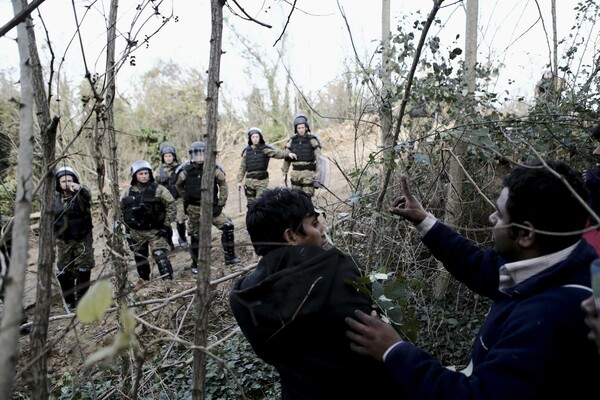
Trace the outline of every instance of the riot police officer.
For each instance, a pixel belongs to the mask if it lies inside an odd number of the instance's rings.
[[[175,216],[175,200],[169,190],[155,181],[150,164],[144,160],[138,160],[131,165],[131,186],[122,193],[121,206],[124,222],[129,232],[129,246],[134,255],[138,274],[142,280],[150,280],[149,250],[152,249],[152,256],[158,267],[159,273],[163,279],[173,279],[173,271],[171,263],[167,256],[167,250],[169,246],[167,239],[169,232],[170,225]]]
[[[184,210],[183,200],[176,187],[176,172],[177,168],[180,164],[178,160],[174,144],[167,142],[163,142],[160,146],[161,165],[158,169],[156,179],[158,183],[166,187],[171,193],[175,199],[176,211],[176,226],[179,239],[179,244],[182,248],[187,250],[189,246],[186,239],[185,215]],[[172,239],[172,229],[169,233],[170,238],[168,241],[172,251],[175,248]]]
[[[55,173],[56,184],[54,230],[56,238],[57,256],[57,276],[65,302],[70,309],[74,308],[86,292],[88,288],[92,269],[95,265],[93,250],[93,227],[91,211],[92,199],[90,189],[80,184],[79,176],[73,168],[66,166],[58,169]]]
[[[293,123],[294,129],[294,135],[289,138],[285,146],[286,149],[296,154],[296,160],[286,159],[283,164],[282,171],[285,177],[285,183],[287,186],[287,177],[290,166],[292,167],[290,178],[292,188],[302,190],[311,197],[315,194],[315,181],[317,166],[317,160],[321,153],[321,145],[319,139],[311,133],[309,122],[307,117],[304,113],[300,113],[295,116]]]
[[[188,231],[190,235],[190,252],[192,260],[191,271],[194,275],[198,273],[199,227],[200,216],[201,184],[206,146],[204,142],[197,141],[192,143],[189,150],[190,160],[180,165],[177,171],[177,188],[184,198],[188,216]],[[234,232],[234,225],[230,218],[222,211],[227,201],[228,190],[224,168],[216,163],[214,175],[212,225],[222,231],[221,240],[224,252],[225,264],[237,264],[241,260],[235,255]]]
[[[242,189],[242,181],[245,179],[244,189],[248,206],[267,189],[269,181],[268,166],[271,158],[283,159],[287,157],[290,161],[296,159],[296,155],[288,150],[278,150],[271,145],[266,143],[263,137],[261,129],[256,127],[251,127],[247,133],[248,137],[248,144],[243,150],[241,156],[242,158],[237,176],[238,190]]]

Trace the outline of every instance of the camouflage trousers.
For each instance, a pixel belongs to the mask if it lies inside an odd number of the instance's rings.
[[[185,222],[186,218],[185,212],[184,209],[184,205],[183,198],[179,197],[181,198],[177,198],[175,203],[176,207],[176,222]]]
[[[258,180],[259,179],[246,178],[244,186],[244,190],[247,201],[247,205],[249,205],[256,200],[256,198],[260,196],[267,188],[270,180],[266,179]]]
[[[68,271],[77,274],[79,267],[88,266],[91,270],[95,265],[93,250],[93,235],[91,231],[83,239],[77,240],[64,240],[57,238],[56,240],[57,254],[57,267],[59,271]]]
[[[308,194],[310,198],[313,197],[315,193],[315,188],[314,184],[315,176],[316,175],[315,171],[305,170],[298,171],[292,169],[290,172],[290,180],[292,188],[295,189],[301,190]]]
[[[187,217],[188,215],[187,227],[188,235],[191,236],[195,235],[199,235],[200,221],[200,206],[189,205],[187,209]],[[225,213],[221,212],[218,216],[212,218],[212,225],[216,227],[217,229],[222,230],[226,222],[231,222],[231,220]]]
[[[161,235],[159,230],[155,229],[145,230],[132,230],[130,232],[130,242],[129,240],[130,249],[136,253],[148,257],[149,253],[149,249],[154,250],[161,249],[167,251],[170,247],[165,237]]]

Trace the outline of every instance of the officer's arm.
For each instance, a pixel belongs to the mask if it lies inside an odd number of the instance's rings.
[[[176,217],[176,209],[175,200],[173,196],[167,188],[161,185],[160,185],[158,190],[160,190],[160,200],[164,205],[166,209],[166,216],[165,223],[168,224],[175,221]]]
[[[219,168],[215,168],[215,178],[218,188],[219,192],[218,197],[218,202],[217,204],[221,206],[225,206],[228,196],[228,188],[225,174]]]
[[[185,186],[186,172],[183,170],[178,173],[176,180],[176,187],[181,196],[184,197],[185,191]]]
[[[236,181],[240,184],[241,184],[246,174],[247,169],[246,168],[246,164],[245,151],[242,153],[242,157],[239,170],[237,175],[236,177]]]

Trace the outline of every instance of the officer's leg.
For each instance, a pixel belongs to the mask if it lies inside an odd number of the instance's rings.
[[[191,271],[194,275],[198,273],[198,263],[199,241],[199,235],[197,234],[192,234],[190,237],[191,244],[190,247],[190,253],[192,261],[191,267]]]
[[[88,265],[83,265],[78,267],[77,274],[76,297],[77,304],[80,301],[87,291],[89,287],[90,283],[91,271],[91,267]]]
[[[152,252],[153,257],[157,264],[159,272],[163,279],[168,279],[173,280],[173,271],[171,263],[166,254],[166,249],[157,249]]]
[[[173,240],[173,229],[170,223],[167,226],[168,230],[165,238],[168,244],[171,251],[173,251],[175,248],[175,244]]]
[[[222,233],[221,240],[224,252],[225,264],[229,265],[234,264],[240,263],[240,259],[236,256],[235,252],[234,233],[234,226],[231,220],[227,220],[223,225],[222,229]]]
[[[177,225],[177,230],[179,238],[179,243],[182,248],[186,250],[189,249],[189,244],[187,243],[186,236],[186,227],[185,222],[177,222],[176,227]]]
[[[247,201],[247,207],[249,207],[256,199],[257,192],[256,191],[253,184],[247,182],[244,186],[244,190]]]
[[[90,284],[91,271],[95,264],[93,252],[93,237],[91,232],[79,242],[79,246],[75,251],[77,259],[76,280],[76,302],[78,303],[86,293]]]
[[[69,309],[72,309],[76,307],[76,301],[74,289],[75,283],[75,275],[70,271],[65,268],[63,269],[59,269],[56,274],[57,279],[58,279],[63,297]]]
[[[132,249],[134,253],[134,258],[136,262],[136,267],[139,277],[144,280],[149,281],[150,279],[150,266],[148,258],[148,254],[149,250],[147,241],[144,241],[141,243],[138,242]]]
[[[56,275],[60,285],[62,294],[66,304],[71,309],[76,307],[76,301],[74,289],[75,283],[75,275],[72,269],[72,246],[69,242],[59,239],[56,241],[57,247],[57,263],[58,269]]]

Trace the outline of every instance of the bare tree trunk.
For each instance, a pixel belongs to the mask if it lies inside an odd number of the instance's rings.
[[[43,153],[42,165],[43,185],[41,208],[40,232],[35,310],[32,335],[30,356],[32,363],[31,381],[30,385],[32,399],[44,400],[48,398],[47,357],[45,349],[47,338],[51,301],[52,287],[52,275],[55,256],[54,220],[55,198],[55,180],[53,172],[55,157],[56,132],[58,121],[58,116],[51,121],[48,99],[45,89],[43,72],[38,53],[32,18],[28,17],[26,21],[29,41],[29,49],[33,71],[32,75],[34,90],[34,96],[40,130]],[[22,6],[27,7],[27,0],[22,0]]]
[[[5,286],[4,310],[0,324],[0,363],[3,371],[0,375],[0,400],[10,400],[12,392],[18,345],[19,328],[23,313],[23,297],[25,277],[27,262],[29,226],[33,194],[32,170],[33,162],[33,96],[32,73],[26,24],[20,22],[17,26],[17,43],[20,59],[20,79],[21,95],[19,111],[19,144],[17,190],[15,202],[14,223],[12,231],[12,250],[10,267]],[[17,15],[22,9],[21,0],[12,0],[14,14]]]
[[[434,21],[435,17],[441,6],[444,0],[434,0],[432,8],[423,26],[412,64],[405,84],[404,93],[394,131],[393,144],[399,139],[400,130],[410,94],[414,77],[425,41],[430,28]],[[382,209],[387,190],[394,167],[393,169],[389,162],[385,167],[385,175],[382,187],[377,199],[376,208],[379,212]]]
[[[102,125],[108,140],[101,140],[99,147],[104,155],[108,152],[108,158],[106,164],[104,162],[105,156],[96,159],[99,182],[101,213],[103,232],[107,245],[111,251],[105,253],[107,258],[106,262],[111,265],[115,273],[116,285],[117,307],[122,308],[126,303],[126,298],[128,278],[128,271],[123,240],[122,232],[113,228],[116,222],[122,220],[120,205],[119,176],[119,158],[117,152],[117,147],[114,112],[114,102],[116,91],[116,61],[115,57],[116,27],[118,16],[119,0],[111,0],[107,35],[106,86],[104,104],[106,109],[102,108],[101,98],[97,99],[96,107],[97,117],[97,126]],[[131,367],[129,355],[124,355],[121,359],[123,377],[121,391],[135,398],[136,394],[132,392],[132,379],[127,378]],[[104,182],[104,175],[107,170],[108,174],[110,185],[110,198],[108,202],[103,194]],[[112,210],[113,217],[112,221],[107,218]],[[107,143],[108,149],[103,148],[102,143]],[[104,138],[104,134],[97,137]]]
[[[466,25],[465,52],[465,80],[467,85],[468,95],[466,96],[472,97],[476,86],[476,79],[475,68],[477,61],[477,35],[478,13],[478,0],[468,0],[466,10],[467,14]],[[464,173],[457,159],[451,158],[449,164],[449,182],[444,219],[445,223],[451,226],[457,226],[461,219],[461,199],[463,191]],[[449,276],[447,272],[439,262],[438,267],[440,274],[437,279],[434,290],[436,297],[440,298],[444,295],[447,289]],[[467,144],[458,137],[454,151],[455,155],[459,159],[465,155],[467,150]]]
[[[388,158],[392,156],[393,152],[392,114],[392,108],[391,101],[392,93],[390,61],[390,0],[382,0],[382,55],[380,75],[382,84],[381,108],[379,113],[381,122],[381,135],[380,139],[381,147],[385,149],[384,154]]]
[[[218,103],[220,82],[220,63],[222,52],[223,11],[225,0],[211,0],[211,26],[210,55],[207,90],[207,115],[206,119],[207,131],[207,150],[201,185],[202,189],[200,235],[199,270],[195,295],[196,316],[194,345],[204,349],[207,345],[207,336],[208,314],[211,302],[210,283],[211,248],[212,206],[214,174],[216,155],[216,141],[218,121]],[[192,398],[197,400],[204,399],[205,395],[206,357],[204,350],[194,349],[193,366]]]
[[[559,76],[557,75],[558,69],[558,54],[557,56],[558,48],[557,25],[556,2],[556,0],[551,0],[552,23],[553,31],[553,68],[552,68],[555,79]]]

